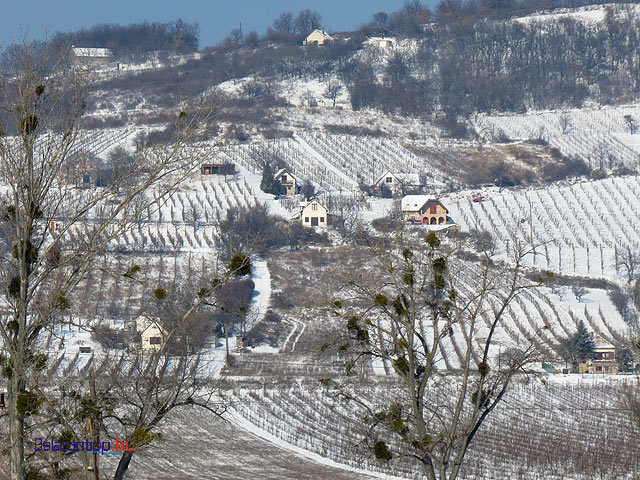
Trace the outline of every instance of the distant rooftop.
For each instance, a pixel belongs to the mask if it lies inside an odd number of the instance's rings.
[[[72,46],[72,52],[74,56],[81,58],[110,58],[114,56],[111,50],[107,48],[100,48],[78,47]]]

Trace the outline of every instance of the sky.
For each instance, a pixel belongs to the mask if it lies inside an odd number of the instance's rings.
[[[284,11],[298,12],[307,8],[319,11],[322,15],[323,25],[329,32],[351,30],[370,20],[373,13],[380,11],[390,12],[400,9],[406,0],[325,0],[318,2],[303,0],[110,0],[16,0],[3,2],[0,24],[0,46],[20,41],[25,37],[30,40],[50,37],[57,31],[65,32],[78,30],[102,23],[111,23],[123,25],[142,22],[146,20],[164,22],[180,18],[189,23],[198,23],[200,27],[200,48],[215,45],[230,31],[241,24],[245,32],[255,30],[262,35],[278,14]],[[433,8],[437,0],[423,0],[423,4]]]

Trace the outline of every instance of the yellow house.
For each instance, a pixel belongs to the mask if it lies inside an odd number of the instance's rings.
[[[296,186],[297,182],[294,176],[289,172],[285,168],[278,170],[274,176],[274,180],[281,184],[286,195],[294,195],[296,192]]]
[[[614,374],[618,373],[619,367],[616,357],[616,347],[599,335],[592,336],[592,337],[595,345],[593,359],[591,359],[579,364],[579,373],[593,373]]]
[[[156,319],[151,319],[141,314],[136,320],[136,331],[141,334],[141,345],[143,350],[147,350],[156,351],[160,349],[166,334],[164,330],[160,325]]]
[[[406,195],[401,202],[401,207],[404,220],[408,221],[411,220],[420,223],[432,225],[446,225],[448,210],[437,198],[425,195]]]
[[[302,45],[312,45],[314,44],[319,46],[328,43],[332,43],[335,39],[328,34],[324,29],[320,30],[321,29],[316,29],[310,34],[306,37]]]
[[[304,226],[319,227],[327,227],[327,219],[328,213],[326,208],[315,199],[311,201],[301,204],[301,221]]]

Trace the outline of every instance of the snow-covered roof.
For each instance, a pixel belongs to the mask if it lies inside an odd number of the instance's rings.
[[[114,56],[111,50],[107,48],[96,48],[76,47],[72,47],[72,52],[76,57],[91,58],[109,58]]]
[[[595,335],[593,339],[595,345],[595,349],[600,350],[613,350],[616,348],[612,344],[599,335]]]
[[[411,186],[420,184],[420,178],[419,174],[411,173],[393,173],[388,171],[381,175],[375,183],[377,184],[384,180],[386,177],[391,176],[395,177],[400,183],[407,185],[411,185]]]
[[[304,201],[300,202],[300,207],[301,211],[308,207],[310,205],[314,203],[316,203],[326,210],[327,210],[327,208],[319,202],[317,198],[315,198],[309,201]]]
[[[294,179],[295,179],[295,176],[290,173],[286,168],[281,168],[283,169],[279,169],[274,175],[274,180],[276,180],[280,178],[284,173],[286,173]]]
[[[390,37],[371,37],[362,42],[366,45],[378,45],[382,43],[390,43],[394,46],[397,42],[396,38]]]
[[[428,201],[439,201],[438,199],[432,196],[428,195],[407,195],[402,198],[401,203],[401,208],[403,212],[419,211]]]
[[[316,29],[306,38],[308,38],[315,33],[319,33],[320,34],[326,39],[333,39],[333,37],[328,34],[324,29],[320,30],[321,29]]]

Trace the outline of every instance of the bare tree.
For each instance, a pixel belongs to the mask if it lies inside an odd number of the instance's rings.
[[[635,119],[629,114],[628,114],[623,117],[629,129],[630,134],[633,134],[635,130],[636,126],[635,125]]]
[[[583,287],[578,285],[574,285],[573,287],[572,285],[572,291],[578,302],[582,302],[582,298],[588,293],[587,289]]]
[[[528,252],[518,248],[510,265],[496,264],[487,253],[475,265],[457,259],[458,245],[443,244],[433,232],[426,237],[426,245],[418,246],[404,238],[401,232],[390,245],[381,247],[371,245],[372,256],[379,267],[350,276],[348,296],[335,303],[339,313],[347,319],[348,341],[340,340],[341,350],[352,351],[348,371],[373,359],[395,371],[398,379],[398,394],[388,401],[380,395],[373,399],[375,407],[353,392],[338,387],[336,393],[356,402],[368,412],[370,446],[378,460],[389,461],[395,456],[410,458],[420,464],[427,479],[453,480],[457,478],[467,452],[481,426],[503,398],[517,373],[525,371],[526,366],[536,358],[533,342],[510,345],[502,344],[500,327],[511,303],[521,291],[540,285],[524,278],[522,260]],[[456,343],[457,359],[454,375],[445,380],[440,364],[450,354],[451,342]]]
[[[569,132],[570,129],[574,127],[571,121],[571,118],[567,112],[563,112],[560,116],[558,121],[561,132],[564,135]]]
[[[0,79],[0,93],[4,111],[9,113],[0,137],[0,178],[3,185],[2,202],[4,210],[0,243],[0,279],[4,282],[3,301],[6,306],[0,326],[0,338],[7,357],[5,371],[8,375],[8,405],[10,473],[11,480],[23,480],[25,476],[25,424],[43,401],[35,393],[36,361],[34,355],[42,336],[61,320],[61,314],[72,307],[71,295],[77,285],[87,277],[110,244],[134,226],[192,170],[196,159],[184,153],[184,149],[202,115],[177,111],[172,131],[175,140],[167,147],[154,147],[139,153],[126,171],[121,172],[106,187],[79,189],[68,183],[62,174],[64,163],[82,138],[78,123],[82,112],[88,83],[81,73],[35,47],[25,49],[13,62],[11,71]]]
[[[333,107],[337,106],[336,105],[336,101],[343,89],[341,83],[334,79],[330,79],[327,83],[324,91],[323,96],[328,99],[333,101]]]
[[[294,25],[295,31],[300,35],[305,37],[309,35],[313,30],[320,28],[321,23],[321,15],[319,12],[308,9],[305,9],[299,13],[295,20]]]
[[[222,45],[227,46],[238,46],[242,44],[244,40],[244,34],[242,28],[238,27],[231,30],[227,36],[222,40]]]
[[[225,270],[197,272],[196,276],[183,280],[175,289],[168,291],[160,287],[147,286],[143,317],[150,324],[157,326],[160,337],[156,345],[147,345],[133,333],[128,335],[125,350],[108,349],[105,355],[96,355],[77,375],[61,377],[55,369],[49,385],[38,390],[39,395],[54,397],[45,405],[49,411],[40,413],[41,425],[45,425],[46,438],[59,439],[75,442],[81,437],[120,439],[125,447],[116,452],[121,455],[113,476],[114,480],[124,479],[133,456],[146,448],[161,436],[155,432],[168,415],[176,409],[187,407],[205,408],[219,417],[225,411],[224,404],[215,399],[222,379],[215,373],[219,369],[214,360],[201,355],[204,340],[212,335],[214,328],[210,315],[223,308],[228,310],[228,302],[222,306],[220,292],[239,275],[250,273],[249,259],[245,256],[243,261],[230,263]],[[78,469],[75,458],[52,449],[37,455],[41,473],[53,473],[61,469]],[[97,458],[87,461],[90,457],[81,454],[81,467],[89,480],[99,479]]]
[[[292,35],[294,32],[294,23],[293,14],[290,12],[283,12],[274,20],[272,25],[274,30],[283,34]]]
[[[184,209],[184,222],[191,225],[193,228],[194,235],[202,224],[204,219],[204,215],[202,210],[197,204],[191,203]]]
[[[625,247],[627,248],[616,249],[616,264],[618,268],[623,270],[630,284],[635,279],[640,272],[640,254],[632,250],[630,246]]]

